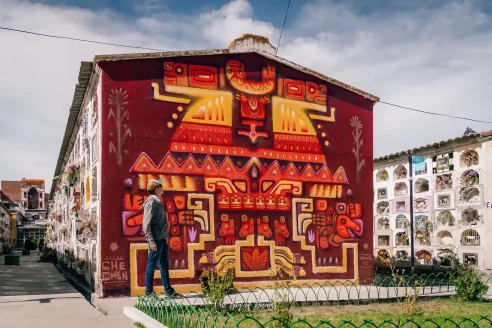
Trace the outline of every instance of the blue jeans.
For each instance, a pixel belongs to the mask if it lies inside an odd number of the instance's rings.
[[[153,292],[153,285],[154,273],[158,263],[159,264],[162,282],[166,293],[170,293],[173,290],[170,283],[169,272],[169,250],[167,242],[164,238],[163,240],[156,240],[157,251],[150,250],[150,244],[149,247],[149,254],[145,277],[146,290],[146,294],[149,294]]]

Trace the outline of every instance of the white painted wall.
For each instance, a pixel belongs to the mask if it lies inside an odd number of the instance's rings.
[[[458,147],[451,151],[443,149],[437,149],[434,153],[426,155],[427,173],[412,177],[414,185],[418,179],[426,179],[429,183],[429,191],[419,193],[414,186],[414,198],[426,198],[430,203],[428,209],[421,213],[414,212],[414,217],[421,215],[428,216],[433,225],[431,246],[418,246],[416,241],[415,252],[426,250],[430,252],[434,259],[438,258],[439,249],[443,248],[438,242],[442,234],[446,231],[451,234],[455,253],[462,262],[464,253],[478,254],[478,269],[492,269],[492,239],[487,237],[487,232],[492,230],[492,191],[485,186],[492,186],[492,165],[486,165],[492,162],[492,140],[482,144],[476,143]],[[408,205],[404,211],[400,213],[396,211],[396,202],[408,201],[408,195],[399,196],[395,194],[395,183],[407,183],[409,193],[410,182],[409,178],[399,179],[393,173],[400,164],[404,166],[408,172],[409,167],[407,158],[401,158],[390,163],[380,164],[375,163],[374,168],[374,233],[375,255],[382,249],[388,250],[393,257],[398,251],[406,251],[410,256],[410,246],[396,246],[397,234],[406,231],[409,235],[410,229],[396,229],[396,219],[401,213],[410,219],[410,211]],[[461,175],[471,168],[480,173],[480,182],[479,187],[480,195],[479,200],[473,203],[460,201]],[[441,173],[433,173],[433,156],[449,152],[453,153],[454,170]],[[480,246],[461,246],[462,233],[469,229],[474,229],[480,236]],[[459,222],[463,211],[470,209],[476,209],[481,217],[477,225],[471,226]],[[437,224],[437,216],[441,210],[449,210],[455,218],[455,227],[444,226]],[[452,173],[453,188],[441,191],[436,190],[436,182],[439,175]],[[479,156],[479,164],[467,167],[460,159],[463,154],[470,150],[475,150]],[[451,208],[439,208],[438,195],[450,194],[451,198]],[[383,201],[389,202],[389,211],[384,215],[378,215],[378,204]],[[390,247],[378,246],[378,236],[387,236],[390,235]],[[378,229],[378,221],[386,215],[390,222],[389,229]],[[378,174],[385,169],[388,174],[388,181],[378,181]],[[378,198],[378,192],[385,188],[387,197],[382,199]],[[450,243],[451,239],[446,237],[446,244]]]

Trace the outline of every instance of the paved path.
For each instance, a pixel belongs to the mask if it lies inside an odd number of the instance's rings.
[[[134,327],[128,319],[116,312],[104,314],[87,302],[83,296],[74,289],[52,264],[37,262],[39,258],[36,251],[30,256],[21,256],[21,266],[4,266],[4,256],[0,256],[0,328],[18,328],[31,327],[42,328],[46,327],[53,328],[71,328],[94,327],[123,328]]]

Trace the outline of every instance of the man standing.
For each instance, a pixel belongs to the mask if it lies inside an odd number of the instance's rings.
[[[169,271],[169,252],[167,240],[169,237],[168,225],[164,206],[161,201],[161,197],[163,193],[162,180],[150,180],[147,185],[147,191],[151,194],[143,204],[144,215],[143,224],[143,228],[149,247],[149,255],[145,278],[146,290],[145,294],[148,295],[154,294],[153,287],[153,283],[154,273],[158,263],[160,268],[161,278],[166,295],[171,296],[176,296],[177,294],[170,284]]]

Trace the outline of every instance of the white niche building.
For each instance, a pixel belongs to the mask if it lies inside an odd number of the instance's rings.
[[[492,131],[478,134],[468,129],[464,136],[377,158],[374,161],[374,249],[377,262],[389,262],[393,257],[396,262],[409,262],[411,249],[410,226],[410,206],[413,206],[414,225],[415,263],[419,265],[433,265],[450,266],[452,256],[456,256],[460,262],[475,266],[480,270],[492,270],[492,238],[486,236],[492,232]],[[410,203],[410,185],[408,156],[425,156],[425,170],[413,174],[413,204]]]

